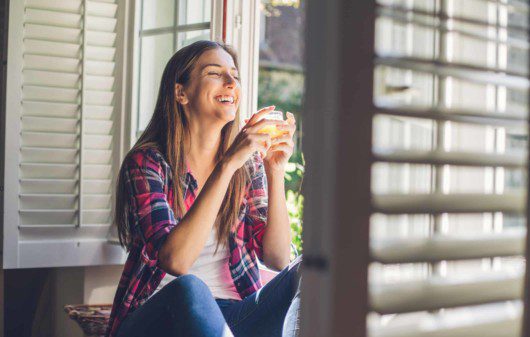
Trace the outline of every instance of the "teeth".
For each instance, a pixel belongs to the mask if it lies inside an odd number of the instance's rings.
[[[233,103],[234,99],[233,97],[229,96],[220,96],[216,99],[220,102],[228,102]]]

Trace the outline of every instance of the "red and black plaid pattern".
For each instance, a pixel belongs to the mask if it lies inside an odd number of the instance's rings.
[[[178,224],[180,219],[175,217],[172,209],[173,201],[171,169],[160,152],[151,148],[134,151],[123,163],[126,169],[125,182],[130,200],[129,201],[128,222],[131,230],[133,241],[115,296],[106,337],[114,337],[125,316],[143,304],[155,290],[166,273],[158,265],[158,252],[167,236]],[[232,229],[229,239],[229,247],[230,253],[229,266],[236,289],[243,299],[262,287],[256,257],[263,261],[262,241],[267,219],[268,202],[267,191],[267,182],[262,159],[256,152],[247,163],[251,178],[241,205],[238,222]],[[188,211],[197,196],[197,183],[188,167],[186,175],[180,178],[180,183],[184,193],[185,206]]]

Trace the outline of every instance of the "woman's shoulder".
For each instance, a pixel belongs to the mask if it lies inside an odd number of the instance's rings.
[[[157,147],[151,146],[134,149],[129,152],[124,160],[124,164],[128,167],[135,166],[133,167],[147,168],[154,169],[158,171],[165,168],[169,167],[163,155]]]

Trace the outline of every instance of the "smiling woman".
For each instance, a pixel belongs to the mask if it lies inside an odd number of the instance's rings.
[[[145,130],[123,161],[118,178],[114,222],[118,228],[120,243],[130,252],[114,300],[107,336],[150,336],[167,335],[167,331],[174,331],[174,336],[294,336],[298,330],[300,271],[300,258],[289,264],[291,236],[285,197],[284,175],[286,165],[294,146],[292,139],[297,124],[290,114],[287,121],[264,119],[275,107],[261,109],[239,130],[241,88],[239,81],[237,58],[230,48],[225,45],[209,41],[198,41],[178,51],[168,62],[163,73],[155,110]],[[282,271],[263,287],[260,277],[258,259],[270,268]],[[272,139],[259,131],[268,126],[274,126],[284,131],[283,136]]]

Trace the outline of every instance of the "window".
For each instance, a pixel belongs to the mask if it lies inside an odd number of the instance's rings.
[[[137,45],[137,54],[138,60],[136,94],[136,138],[140,135],[147,125],[155,107],[159,87],[159,83],[165,66],[170,57],[179,49],[198,40],[211,40],[212,0],[165,0],[159,1],[139,0],[139,9],[136,16],[140,22],[139,27]]]

